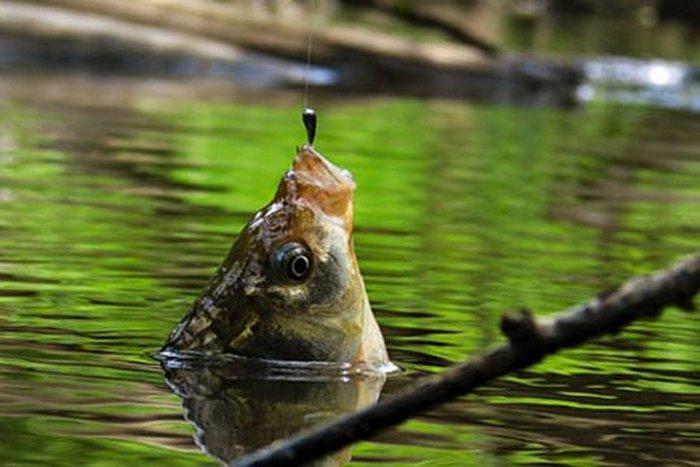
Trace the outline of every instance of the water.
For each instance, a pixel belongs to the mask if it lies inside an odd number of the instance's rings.
[[[344,379],[304,386],[290,382],[239,386],[228,373],[184,374],[168,387],[158,362],[150,358],[199,292],[250,214],[268,201],[304,135],[299,116],[299,94],[160,81],[71,77],[5,77],[0,83],[0,431],[3,465],[145,464],[198,465],[237,455],[238,444],[258,444],[260,423],[274,435],[295,417],[308,425],[370,402],[379,390],[376,383]],[[320,114],[318,149],[357,177],[355,245],[370,297],[393,359],[405,372],[386,381],[382,397],[502,340],[497,327],[501,311],[526,306],[543,315],[556,313],[634,275],[649,272],[697,250],[700,226],[700,116],[688,112],[594,101],[577,110],[538,109],[401,98],[351,98],[330,94],[314,99]],[[648,465],[698,465],[700,454],[700,316],[669,309],[659,321],[639,323],[619,335],[565,353],[430,412],[353,449],[352,465],[467,465],[554,464],[587,466]],[[196,383],[184,401],[178,394],[187,383]]]

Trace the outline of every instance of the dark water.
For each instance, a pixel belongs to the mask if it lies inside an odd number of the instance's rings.
[[[232,387],[225,374],[180,375],[179,384],[198,383],[185,407],[198,428],[183,419],[183,401],[166,384],[159,364],[150,357],[198,293],[251,213],[268,201],[302,138],[298,93],[256,92],[169,82],[90,80],[75,78],[4,79],[0,84],[0,461],[4,465],[199,465],[237,454],[237,443],[256,442],[255,425],[274,431],[295,416],[309,424],[367,402],[372,384],[344,380],[301,388],[290,383]],[[526,306],[545,316],[573,305],[636,274],[649,272],[697,250],[700,236],[700,114],[594,101],[578,110],[535,109],[395,98],[356,99],[328,96],[314,103],[322,111],[318,148],[356,176],[356,247],[372,304],[385,334],[392,359],[406,371],[386,382],[384,396],[500,340],[497,324],[502,310]],[[669,310],[660,321],[637,324],[620,335],[556,356],[530,370],[502,380],[354,448],[352,465],[546,465],[607,466],[630,465],[700,465],[700,316]]]

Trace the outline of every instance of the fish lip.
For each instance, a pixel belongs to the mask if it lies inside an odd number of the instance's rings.
[[[287,171],[281,182],[273,202],[282,202],[290,205],[308,207],[331,218],[337,218],[345,227],[348,231],[352,231],[353,203],[353,196],[356,185],[350,172],[333,164],[308,144],[300,148],[295,158],[291,169]]]
[[[355,183],[352,174],[347,170],[336,166],[318,152],[311,146],[307,144],[301,147],[298,151],[293,162],[293,171],[299,176],[308,180],[324,186],[330,189],[332,188],[339,189],[343,188],[353,190],[355,189]]]

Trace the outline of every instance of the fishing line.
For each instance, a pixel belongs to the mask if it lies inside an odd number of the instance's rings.
[[[309,78],[311,66],[313,43],[313,17],[316,5],[316,0],[309,0],[308,20],[307,29],[307,58],[304,79],[304,107],[305,109],[309,107],[308,103],[309,95]]]
[[[309,146],[313,146],[315,138],[317,123],[317,118],[315,110],[309,107],[309,83],[310,79],[313,39],[313,18],[316,7],[316,0],[309,0],[308,20],[307,31],[308,29],[307,40],[307,60],[304,78],[304,99],[302,116],[302,120],[307,132],[307,141]]]

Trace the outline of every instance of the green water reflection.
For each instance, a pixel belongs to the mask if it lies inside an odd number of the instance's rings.
[[[212,462],[193,442],[194,428],[182,418],[181,400],[165,386],[159,366],[149,358],[200,290],[252,211],[268,201],[302,138],[297,105],[264,104],[286,99],[225,96],[218,104],[182,97],[157,98],[147,94],[121,99],[80,98],[69,94],[59,99],[8,98],[0,102],[0,268],[0,448],[4,464],[103,465],[144,464],[190,465]],[[542,314],[555,313],[635,274],[649,272],[697,249],[700,227],[700,120],[697,115],[600,104],[571,112],[394,99],[353,100],[329,98],[316,106],[322,110],[319,149],[356,176],[356,247],[369,292],[394,360],[408,371],[386,383],[386,395],[422,374],[434,372],[498,340],[498,318],[503,309],[526,306]],[[353,464],[490,465],[561,463],[567,465],[691,464],[700,457],[700,346],[700,317],[673,310],[660,321],[637,324],[620,336],[557,356],[531,370],[495,383],[468,398],[451,403],[355,448]]]

